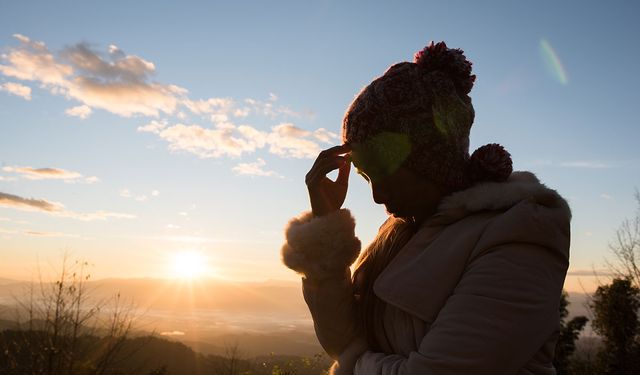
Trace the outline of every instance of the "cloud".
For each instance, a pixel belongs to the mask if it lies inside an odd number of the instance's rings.
[[[610,195],[605,193],[600,194],[600,196],[602,199],[608,200],[612,200],[614,198]]]
[[[600,162],[588,161],[573,161],[569,162],[564,162],[560,163],[560,167],[571,168],[588,168],[593,169],[610,168],[610,166],[606,164]]]
[[[6,222],[10,222],[23,225],[29,224],[29,222],[22,220],[15,220],[8,218],[4,217],[0,217],[0,222],[2,221]]]
[[[134,55],[127,55],[116,46],[110,45],[106,55],[95,50],[86,43],[80,43],[66,48],[56,55],[49,50],[43,42],[32,41],[26,36],[17,34],[13,36],[21,43],[18,47],[10,48],[9,52],[3,56],[4,64],[0,64],[0,72],[6,76],[28,81],[38,82],[53,93],[63,95],[71,99],[75,99],[89,107],[102,109],[126,117],[136,115],[157,116],[161,113],[173,113],[187,91],[175,85],[153,82],[152,77],[155,72],[155,64]]]
[[[591,269],[589,270],[570,270],[567,272],[567,276],[598,276],[602,277],[615,276],[615,273],[611,272],[610,270],[604,269]]]
[[[309,113],[296,112],[288,107],[275,104],[279,99],[277,95],[273,93],[269,93],[269,98],[265,101],[252,98],[247,98],[239,103],[231,98],[225,97],[204,99],[198,100],[184,99],[181,101],[182,105],[195,115],[212,115],[211,118],[214,123],[219,121],[219,119],[232,117],[244,118],[252,114],[267,117],[273,119],[280,116],[300,118],[304,116],[309,117]]]
[[[104,211],[99,211],[87,213],[79,213],[65,209],[64,205],[56,202],[52,202],[42,199],[26,198],[15,195],[0,192],[0,206],[27,211],[36,211],[45,213],[58,217],[71,218],[84,221],[105,220],[109,218],[125,218],[130,219],[135,217],[134,215]]]
[[[169,143],[169,150],[176,152],[188,152],[203,158],[237,157],[255,152],[268,146],[268,151],[281,157],[306,158],[315,158],[321,149],[318,142],[331,143],[338,138],[337,134],[328,131],[322,128],[312,131],[302,129],[291,123],[282,123],[271,128],[269,132],[262,131],[247,125],[237,126],[230,122],[220,122],[212,127],[205,127],[195,124],[189,125],[179,124],[168,126],[166,122],[153,120],[148,124],[138,127],[138,131],[155,134]]]
[[[252,113],[274,119],[279,116],[295,117],[296,118],[303,117],[306,113],[297,112],[285,106],[275,104],[278,99],[277,95],[270,93],[268,101],[263,101],[251,98],[246,98],[244,101],[244,106],[238,108],[240,114],[247,114]]]
[[[31,88],[18,83],[10,82],[6,82],[0,86],[0,91],[4,91],[9,93],[23,98],[26,100],[31,100]]]
[[[267,142],[270,146],[269,151],[274,154],[284,157],[303,158],[315,158],[320,151],[320,148],[318,144],[309,138],[314,135],[312,132],[299,128],[290,123],[282,123],[272,128],[267,138]]]
[[[63,63],[59,63],[54,56],[47,48],[43,42],[35,41],[31,41],[28,37],[18,34],[14,34],[14,37],[21,42],[21,46],[10,49],[9,53],[2,56],[8,65],[0,64],[0,72],[6,76],[12,77],[23,80],[40,82],[43,85],[50,88],[64,88],[69,84],[68,78],[73,72],[73,67]]]
[[[234,105],[234,101],[229,98],[210,98],[205,100],[197,100],[195,101],[187,99],[183,100],[182,103],[185,106],[192,112],[196,114],[209,114],[213,113],[222,114],[227,114],[231,112]]]
[[[543,159],[536,159],[526,164],[533,166],[540,167],[550,167],[573,168],[597,169],[612,168],[612,165],[596,161],[575,161],[555,162],[551,160]]]
[[[119,193],[120,196],[124,198],[130,198],[140,202],[143,202],[148,200],[148,196],[145,194],[137,195],[139,194],[134,194],[128,189],[121,189]],[[155,197],[159,196],[159,191],[155,190],[154,190],[150,193],[152,197]]]
[[[232,169],[236,174],[240,175],[263,176],[275,176],[282,177],[274,171],[267,171],[262,168],[267,164],[262,158],[258,158],[256,162],[252,163],[241,163],[237,165]]]
[[[35,168],[28,166],[8,166],[2,168],[3,171],[13,173],[19,174],[21,177],[32,180],[37,180],[52,179],[63,180],[69,183],[86,183],[90,184],[98,182],[99,178],[95,176],[85,177],[80,173],[58,168]]]
[[[160,134],[160,133],[163,129],[167,127],[167,125],[166,121],[160,121],[152,120],[151,122],[143,126],[138,127],[136,131],[142,132],[146,132],[156,134]]]
[[[24,234],[29,236],[38,237],[78,237],[77,235],[73,235],[59,232],[49,232],[43,231],[28,230],[21,232]]]
[[[183,121],[170,126],[166,120],[153,120],[137,128],[139,132],[155,134],[168,143],[169,150],[176,152],[188,152],[203,158],[238,157],[263,149],[278,156],[288,158],[314,158],[320,150],[319,143],[333,143],[338,139],[338,135],[323,128],[312,131],[304,130],[291,123],[282,123],[265,132],[249,125],[236,125],[231,119],[246,118],[251,115],[262,116],[272,119],[282,116],[289,117],[301,117],[306,115],[279,104],[279,97],[274,93],[269,93],[266,100],[249,98],[239,101],[226,97],[199,99],[187,98],[188,91],[178,86],[154,81],[156,67],[154,63],[138,56],[127,54],[112,43],[103,52],[88,43],[78,43],[53,53],[43,42],[35,41],[21,34],[15,34],[18,45],[9,48],[0,58],[0,75],[36,83],[53,93],[81,103],[64,111],[67,115],[85,119],[97,108],[125,117],[144,116],[174,115],[184,121],[187,117],[183,110],[211,121],[213,126],[204,126]],[[96,178],[90,178],[85,182],[96,182]],[[243,166],[245,171],[251,163]]]
[[[9,207],[22,210],[35,211],[43,211],[49,213],[61,212],[64,206],[59,203],[46,201],[41,199],[25,198],[5,193],[0,192],[0,206]]]
[[[207,128],[197,125],[191,125],[177,124],[163,129],[157,134],[163,139],[169,143],[169,149],[174,152],[179,151],[185,151],[197,155],[202,158],[218,158],[222,156],[226,156],[235,157],[240,156],[244,153],[250,153],[263,146],[263,141],[264,137],[263,133],[253,128],[246,126],[237,127],[229,123],[221,123],[212,128]]]
[[[77,106],[67,109],[65,112],[68,116],[77,117],[81,119],[85,119],[89,117],[89,116],[92,112],[92,110],[89,106],[85,105],[79,105],[81,106]]]
[[[338,135],[323,128],[318,128],[320,129],[315,130],[313,134],[314,137],[318,140],[325,143],[332,143],[338,140]]]
[[[15,230],[9,229],[0,228],[0,234],[6,235],[11,234],[13,234],[18,233]]]

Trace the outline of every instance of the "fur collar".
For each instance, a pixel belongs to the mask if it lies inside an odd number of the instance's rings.
[[[444,198],[439,207],[439,212],[454,210],[463,210],[467,212],[475,212],[485,210],[505,210],[526,199],[533,199],[536,203],[553,208],[559,208],[565,211],[570,219],[571,215],[567,202],[555,191],[543,185],[533,173],[524,171],[518,171],[511,174],[506,182],[489,182],[477,184],[465,190],[454,193]]]

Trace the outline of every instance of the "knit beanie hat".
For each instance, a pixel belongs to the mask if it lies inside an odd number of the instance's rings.
[[[469,158],[469,134],[474,118],[474,111],[469,94],[476,77],[471,74],[471,64],[460,49],[449,49],[444,42],[432,43],[414,55],[414,62],[403,62],[392,65],[384,74],[373,81],[359,93],[349,107],[343,119],[343,142],[353,144],[352,155],[356,164],[359,150],[366,151],[361,153],[374,154],[378,161],[384,161],[384,172],[390,173],[402,164],[418,174],[428,178],[449,192],[460,190],[480,181],[505,181],[512,172],[512,164],[509,153],[498,144],[489,144],[480,148]]]

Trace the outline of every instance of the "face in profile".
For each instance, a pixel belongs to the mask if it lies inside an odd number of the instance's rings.
[[[436,210],[439,203],[443,196],[441,189],[429,179],[415,173],[404,165],[411,152],[411,143],[408,136],[401,133],[383,132],[370,137],[364,143],[352,144],[351,159],[357,171],[371,186],[374,201],[379,204],[383,204],[388,213],[397,217],[410,218],[420,220],[432,215]]]

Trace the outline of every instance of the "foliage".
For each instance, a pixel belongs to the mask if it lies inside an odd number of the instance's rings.
[[[638,319],[638,311],[640,307],[640,289],[634,286],[630,278],[619,279],[615,278],[610,285],[600,286],[595,293],[591,303],[591,307],[594,314],[592,325],[595,332],[602,336],[605,346],[599,356],[599,365],[603,374],[640,374],[640,323]]]
[[[618,278],[628,278],[636,288],[640,288],[640,191],[636,190],[635,197],[637,204],[637,209],[634,218],[624,220],[616,233],[614,241],[609,246],[610,250],[614,256],[615,260],[614,264],[608,261],[609,267]]]
[[[5,374],[106,374],[117,363],[117,359],[123,349],[123,345],[131,331],[133,322],[132,309],[129,305],[124,304],[119,294],[114,297],[112,301],[90,301],[91,291],[86,288],[90,275],[87,271],[89,264],[81,261],[71,262],[65,254],[59,273],[55,276],[55,282],[44,282],[41,277],[38,284],[31,283],[24,299],[17,300],[17,330],[3,332],[0,342],[0,366]]]
[[[554,361],[553,362],[558,375],[569,374],[570,359],[576,348],[576,341],[581,331],[589,320],[583,316],[577,316],[566,322],[568,311],[567,307],[569,304],[567,291],[563,291],[560,301],[560,332],[558,340],[556,344]]]

